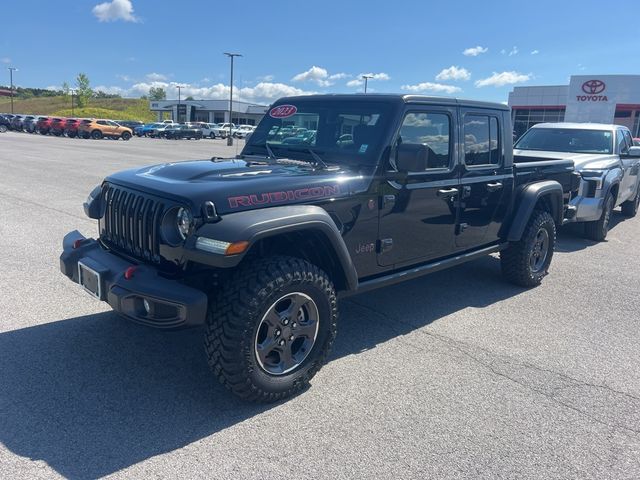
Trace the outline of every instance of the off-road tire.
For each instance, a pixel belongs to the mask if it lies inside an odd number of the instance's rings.
[[[622,213],[625,217],[631,218],[636,216],[638,209],[640,205],[640,185],[638,185],[636,194],[634,198],[626,201],[622,203],[621,207]]]
[[[556,226],[552,217],[547,211],[534,210],[520,240],[512,244],[500,253],[501,267],[503,276],[512,283],[525,287],[533,287],[539,285],[544,277],[548,274],[548,269],[552,259],[556,240]],[[531,259],[539,233],[542,229],[546,230],[549,243],[547,247],[546,256],[542,265],[537,271],[532,268]]]
[[[604,203],[603,211],[600,218],[598,220],[590,222],[585,222],[585,236],[590,239],[599,242],[604,241],[608,233],[610,221],[615,202],[614,197],[612,193],[608,193]]]
[[[127,141],[130,140],[131,136],[132,135],[128,132],[123,132],[121,135],[121,137],[123,141]]]
[[[316,266],[302,259],[284,256],[273,256],[245,264],[238,269],[217,293],[210,296],[205,339],[205,349],[211,369],[221,383],[239,397],[249,401],[270,402],[281,400],[301,392],[325,362],[336,336],[338,311],[335,289],[328,275]],[[303,361],[290,372],[277,375],[269,374],[258,362],[255,345],[258,329],[267,311],[284,295],[298,292],[310,297],[317,308],[319,325],[313,346]]]

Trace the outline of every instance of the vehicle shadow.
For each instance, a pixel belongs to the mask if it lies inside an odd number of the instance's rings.
[[[558,232],[556,251],[566,253],[574,252],[583,250],[597,244],[598,242],[586,238],[584,223],[571,223],[561,227]],[[619,211],[613,211],[610,221],[609,230],[613,230],[621,223],[629,219],[622,215]]]
[[[63,476],[73,478],[95,478],[105,476],[156,455],[177,449],[270,409],[274,405],[258,405],[240,402],[223,388],[210,373],[204,356],[201,329],[165,332],[133,324],[109,312],[62,320],[0,334],[0,442],[17,455],[45,462]],[[500,278],[498,258],[487,258],[399,285],[356,296],[341,302],[340,332],[330,361],[372,349],[394,337],[425,326],[444,316],[468,307],[482,307],[521,293],[523,289],[509,285]]]

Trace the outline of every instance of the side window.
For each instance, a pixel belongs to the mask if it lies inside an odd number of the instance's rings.
[[[468,114],[464,118],[464,144],[465,164],[468,166],[491,165],[496,165],[500,163],[499,138],[499,123],[496,117],[486,115]]]
[[[624,137],[623,130],[619,129],[618,128],[617,133],[618,153],[621,154],[627,153],[628,149],[628,147]]]
[[[628,130],[624,130],[624,135],[627,145],[627,151],[629,147],[634,146],[633,140],[629,131]]]
[[[420,113],[414,112],[406,115],[399,133],[398,144],[420,144],[426,146],[428,150],[427,165],[427,169],[440,168],[449,168],[451,155],[450,140],[451,137],[450,132],[451,127],[450,118],[447,114],[439,113]]]
[[[96,122],[97,124],[102,125],[107,125],[107,122],[102,120],[100,120]]]

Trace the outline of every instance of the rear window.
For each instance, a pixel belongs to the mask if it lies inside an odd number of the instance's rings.
[[[531,128],[516,143],[515,148],[520,149],[543,151],[582,153],[597,154],[601,153],[606,154],[612,154],[613,150],[613,133],[608,130],[598,130],[571,128]]]

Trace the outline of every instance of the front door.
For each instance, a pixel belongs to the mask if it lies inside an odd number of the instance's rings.
[[[459,203],[459,222],[456,233],[456,246],[462,249],[472,248],[497,241],[500,227],[506,214],[512,189],[513,174],[511,165],[505,165],[504,148],[503,116],[501,111],[477,109],[461,109],[461,118],[463,146],[460,171],[461,179],[461,191]]]
[[[457,133],[455,128],[456,108],[444,107],[412,108],[406,112],[391,153],[388,176],[381,189],[378,252],[378,263],[382,266],[402,266],[430,260],[451,254],[455,247],[454,238],[459,181],[457,166]],[[428,153],[425,168],[418,171],[411,171],[405,176],[399,175],[395,166],[395,152],[398,144],[421,144],[427,147]]]

